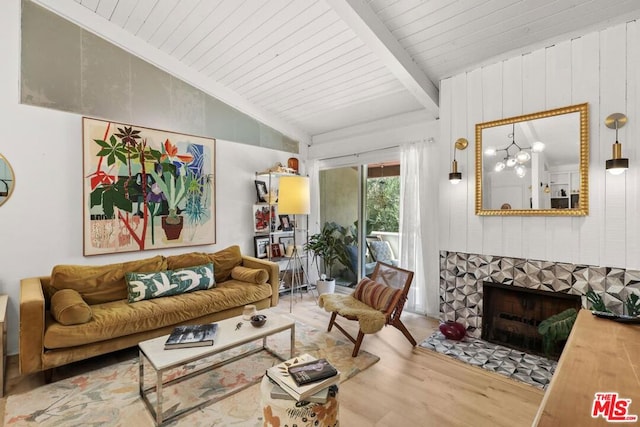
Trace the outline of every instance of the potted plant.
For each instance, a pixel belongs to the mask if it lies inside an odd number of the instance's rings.
[[[557,349],[557,344],[567,339],[576,320],[577,316],[577,311],[573,308],[569,308],[542,321],[538,327],[538,332],[542,335],[543,349],[547,356],[551,356]]]
[[[323,225],[321,232],[310,236],[308,242],[304,245],[304,249],[312,252],[312,261],[316,266],[318,274],[320,278],[316,283],[318,293],[333,293],[335,289],[335,279],[332,275],[334,265],[340,260],[344,253],[344,243],[342,240],[340,232],[340,226],[334,222],[328,222]]]

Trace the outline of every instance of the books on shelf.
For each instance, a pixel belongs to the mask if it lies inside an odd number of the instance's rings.
[[[186,325],[176,326],[165,342],[164,349],[170,349],[196,347],[206,346],[210,346],[214,344],[214,340],[217,332],[218,326],[217,322],[212,324]]]
[[[267,377],[280,386],[285,391],[291,395],[296,401],[307,400],[312,396],[322,390],[334,384],[339,383],[340,377],[340,373],[336,369],[334,375],[315,380],[316,381],[301,385],[298,385],[289,372],[289,368],[298,365],[317,361],[319,360],[308,354],[304,354],[297,357],[293,358],[267,369],[266,372]]]
[[[279,385],[274,383],[271,390],[270,395],[271,399],[295,400],[296,399],[287,392]],[[312,403],[318,403],[323,404],[327,402],[329,395],[330,386],[329,386],[306,398],[305,400]]]

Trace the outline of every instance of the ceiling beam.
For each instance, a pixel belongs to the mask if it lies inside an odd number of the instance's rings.
[[[66,19],[86,30],[100,37],[199,89],[260,122],[307,146],[311,141],[310,135],[304,131],[255,105],[234,91],[212,79],[206,77],[175,58],[129,33],[74,1],[44,0],[32,0],[37,4]]]
[[[366,4],[365,0],[327,0],[327,2],[341,18],[379,58],[410,92],[436,119],[439,115],[439,93],[438,89],[411,57],[371,8]]]

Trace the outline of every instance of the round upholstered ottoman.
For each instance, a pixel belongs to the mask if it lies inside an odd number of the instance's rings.
[[[339,426],[338,414],[339,410],[338,397],[338,387],[334,386],[330,389],[328,400],[324,403],[298,402],[294,400],[275,398],[270,397],[273,384],[266,375],[262,378],[261,387],[261,401],[265,427],[301,427],[305,426],[324,427],[335,427]]]

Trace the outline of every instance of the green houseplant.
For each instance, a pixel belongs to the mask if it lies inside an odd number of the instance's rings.
[[[317,271],[320,278],[317,283],[320,294],[322,289],[325,285],[328,292],[332,292],[332,285],[335,286],[335,279],[331,274],[337,262],[344,258],[345,254],[345,246],[342,237],[341,226],[334,222],[326,222],[319,233],[310,236],[307,243],[304,245],[304,249],[312,253],[312,263],[316,265]]]
[[[568,338],[577,317],[577,312],[575,308],[570,308],[541,321],[538,327],[538,331],[542,336],[543,344],[543,348],[546,355],[553,353],[557,343]]]

